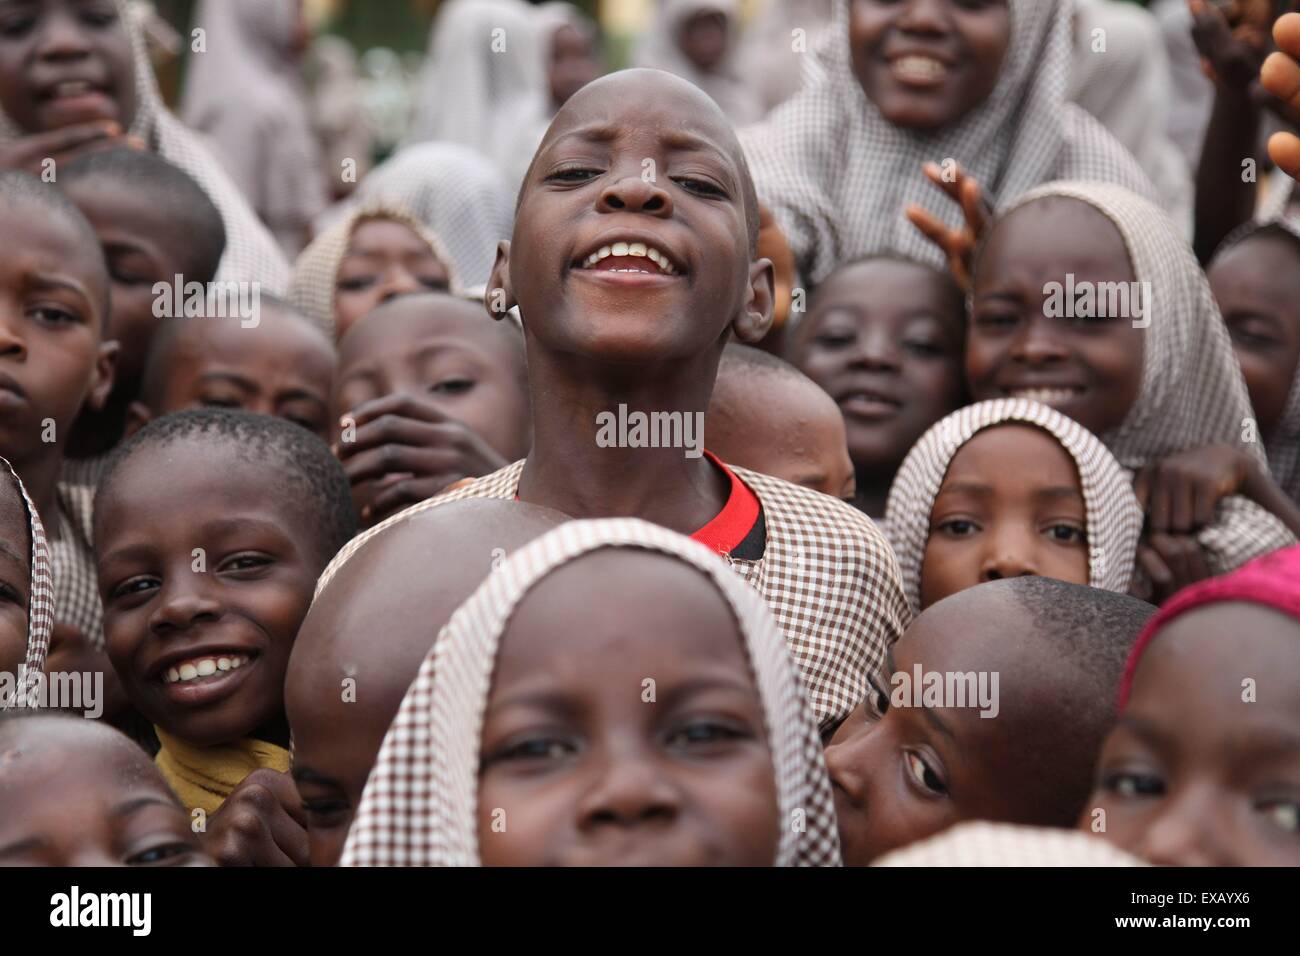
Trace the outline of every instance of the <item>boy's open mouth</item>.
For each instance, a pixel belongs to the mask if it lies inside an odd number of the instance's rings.
[[[1081,386],[1067,385],[1069,386],[1043,386],[1007,387],[1003,389],[1004,394],[1010,398],[1024,399],[1050,406],[1054,406],[1068,402],[1082,394],[1084,390]]]
[[[605,273],[632,277],[645,276],[677,277],[685,272],[684,266],[672,255],[642,237],[630,237],[601,240],[599,244],[571,264],[573,268],[581,271]]]
[[[841,390],[836,396],[836,400],[843,414],[850,417],[872,420],[890,417],[896,414],[902,407],[902,401],[882,392],[862,387],[852,387]]]
[[[80,119],[100,117],[108,119],[117,115],[117,107],[109,89],[101,83],[82,78],[67,78],[45,85],[37,90],[37,99],[61,116]]]
[[[930,89],[943,85],[949,78],[955,66],[944,58],[920,51],[898,51],[887,56],[888,71],[893,80],[903,86]]]
[[[188,652],[186,657],[173,657],[154,672],[153,678],[161,687],[163,695],[172,702],[187,705],[208,704],[233,692],[246,678],[248,672],[257,660],[258,654],[247,650],[223,649],[217,650]]]

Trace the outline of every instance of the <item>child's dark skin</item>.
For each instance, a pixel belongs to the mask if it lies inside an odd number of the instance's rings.
[[[139,401],[132,404],[128,418],[128,435],[155,417],[182,410],[201,407],[230,408],[292,420],[325,440],[330,432],[329,399],[336,363],[334,348],[325,334],[299,313],[263,301],[257,326],[245,328],[239,317],[185,319],[166,342],[165,360],[152,362]]]
[[[548,67],[548,84],[554,108],[558,109],[581,88],[601,75],[603,71],[603,63],[593,34],[578,29],[570,24],[564,24],[556,30],[551,42],[551,57]]]
[[[776,856],[781,821],[762,705],[733,612],[701,572],[666,556],[623,549],[587,554],[547,576],[522,599],[502,637],[482,729],[477,817],[479,854],[483,865],[657,866],[716,865],[771,866]],[[643,701],[643,680],[654,679],[656,703]],[[573,608],[583,607],[584,628],[573,628]],[[504,812],[505,827],[494,826]]]
[[[60,165],[88,151],[117,147],[128,141],[124,134],[134,120],[137,94],[129,36],[111,0],[8,0],[0,5],[0,107],[27,135],[0,144],[0,168],[16,168],[39,174],[47,157]],[[85,83],[89,86],[69,90],[64,83]]]
[[[1090,584],[1086,508],[1074,461],[1056,439],[1041,429],[1024,425],[1002,425],[983,430],[963,446],[952,459],[931,511],[931,529],[921,566],[921,605],[922,609],[954,593],[987,581],[1033,574],[1084,585]]]
[[[25,507],[11,477],[0,474],[0,673],[16,674],[26,657],[31,569],[30,558],[30,526]]]
[[[0,725],[0,866],[30,865],[52,867],[190,866],[213,865],[190,826],[190,818],[145,753],[128,738],[98,721],[67,717],[37,716],[9,720]]]
[[[361,220],[353,230],[347,250],[336,274],[335,307],[335,336],[340,340],[360,318],[391,298],[412,293],[446,290],[449,286],[449,270],[424,240],[403,222],[382,217]]]
[[[310,503],[285,488],[284,479],[270,463],[249,461],[227,443],[182,439],[166,446],[141,449],[118,469],[107,496],[100,495],[95,531],[108,653],[134,705],[153,723],[188,743],[201,746],[231,742],[250,736],[288,748],[289,736],[283,709],[284,678],[292,643],[311,600],[316,578],[330,557]],[[221,863],[306,864],[306,839],[296,791],[288,775],[262,769],[248,776],[209,821],[205,841]],[[172,671],[208,659],[244,660],[241,665],[193,680],[171,681]],[[196,548],[203,548],[205,571],[195,572]],[[261,821],[267,829],[250,834],[250,821]]]
[[[1072,669],[1062,666],[1060,651],[1050,639],[1036,635],[1032,617],[1022,606],[986,586],[967,590],[933,606],[917,617],[890,653],[884,678],[876,678],[866,700],[837,729],[824,752],[835,798],[843,858],[847,865],[863,865],[886,852],[924,838],[964,820],[977,819],[1059,827],[1072,825],[1087,794],[1094,757],[1069,730],[1071,705],[1081,695]],[[1000,674],[997,717],[982,718],[978,707],[915,707],[890,705],[893,673],[911,675],[917,663],[927,672],[993,671]]]
[[[98,455],[116,444],[123,436],[129,404],[137,398],[149,345],[162,320],[153,315],[155,283],[164,282],[170,286],[177,274],[191,276],[197,271],[187,254],[189,244],[184,224],[169,216],[146,196],[124,189],[120,182],[101,182],[91,178],[68,183],[63,189],[92,224],[102,245],[111,281],[111,306],[106,338],[117,342],[120,348],[114,385],[101,413],[79,417],[70,441],[74,456]]]
[[[744,369],[723,364],[720,369],[706,422],[708,449],[726,463],[774,476],[841,499],[852,500],[854,492],[854,470],[847,451],[844,420],[836,404],[819,386],[797,375],[775,375],[758,378],[743,375]]]
[[[995,89],[1010,40],[1010,12],[1006,0],[992,0],[974,4],[957,0],[849,0],[849,37],[852,66],[861,88],[889,122],[900,127],[930,130],[952,124],[983,103]]]
[[[1096,809],[1105,811],[1104,838],[1154,864],[1180,866],[1300,866],[1300,622],[1278,611],[1256,604],[1223,602],[1187,611],[1167,625],[1145,650],[1137,668],[1128,704],[1102,749],[1096,776],[1097,786],[1080,819],[1081,829],[1096,830]],[[1257,684],[1257,696],[1245,703],[1247,678]]]
[[[813,294],[808,314],[795,331],[788,358],[836,400],[843,415],[856,476],[856,505],[870,515],[881,516],[893,477],[910,448],[932,424],[965,402],[962,366],[965,331],[965,305],[960,289],[946,275],[926,266],[882,257],[848,265],[829,276]]]
[[[680,448],[601,448],[596,443],[597,415],[626,402],[629,408],[704,413],[728,335],[753,345],[771,325],[773,293],[771,262],[750,257],[758,222],[756,200],[746,190],[742,152],[727,121],[713,101],[686,81],[657,71],[632,70],[603,77],[580,90],[557,115],[524,181],[511,244],[502,243],[489,285],[488,307],[499,315],[517,303],[524,318],[535,440],[519,483],[519,497],[577,517],[634,515],[689,535],[720,513],[729,491],[728,479],[704,458],[686,459]],[[612,255],[586,268],[590,256],[618,242],[652,245],[671,266],[668,272],[648,258]]]
[[[564,515],[520,502],[476,499],[449,503],[398,524],[364,548],[339,571],[313,605],[297,638],[286,681],[286,705],[294,740],[294,776],[306,815],[312,866],[336,865],[384,736],[441,627],[497,563],[510,552],[565,520]],[[350,678],[356,691],[348,700],[344,692]],[[385,634],[383,642],[373,640],[376,633]]]
[[[1048,196],[1017,209],[993,224],[974,272],[971,317],[967,338],[966,375],[973,401],[1019,396],[1048,404],[1102,438],[1122,425],[1139,394],[1143,373],[1144,334],[1129,318],[1084,319],[1047,316],[1048,283],[1064,283],[1071,272],[1077,283],[1134,282],[1135,277],[1120,230],[1102,213],[1081,200]],[[1152,581],[1158,598],[1209,574],[1189,524],[1180,528],[1157,522],[1156,500],[1163,500],[1171,483],[1150,481],[1150,468],[1135,489],[1151,518],[1137,560]]]
[[[528,452],[529,408],[522,342],[515,329],[495,325],[476,304],[446,294],[409,295],[384,304],[339,341],[339,370],[331,404],[334,446],[354,489],[354,500],[363,524],[370,525],[414,503],[434,495],[459,479],[486,475],[524,456]]]

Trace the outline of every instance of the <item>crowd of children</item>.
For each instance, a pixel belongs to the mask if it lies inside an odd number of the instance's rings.
[[[779,98],[747,76],[736,2],[666,0],[631,69],[604,74],[599,30],[569,3],[446,0],[439,12],[412,140],[330,211],[295,71],[298,0],[200,3],[195,24],[212,27],[179,120],[166,109],[126,0],[0,0],[0,595],[0,865],[495,866],[1300,864],[1300,218],[1289,218],[1289,179],[1239,217],[1203,192],[1224,148],[1225,117],[1209,116],[1193,222],[1185,188],[1147,175],[1182,160],[1166,138],[1112,136],[1083,46],[1137,11],[1102,0],[852,0],[805,5],[818,43]],[[1241,82],[1222,43],[1281,45],[1270,68],[1280,122],[1300,120],[1300,15],[1190,0],[1195,35],[1220,87]],[[1282,170],[1294,170],[1285,127],[1273,147]]]

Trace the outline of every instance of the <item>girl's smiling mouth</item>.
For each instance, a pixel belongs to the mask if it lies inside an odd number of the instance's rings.
[[[161,688],[162,695],[171,703],[186,706],[198,706],[207,705],[232,695],[244,682],[250,670],[256,666],[259,657],[256,653],[230,650],[217,652],[198,652],[187,658],[175,661],[156,674],[154,679]]]

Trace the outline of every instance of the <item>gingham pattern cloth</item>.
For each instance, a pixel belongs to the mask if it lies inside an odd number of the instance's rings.
[[[478,866],[477,823],[480,748],[483,721],[502,634],[522,597],[549,573],[586,553],[609,547],[645,549],[677,558],[703,573],[726,600],[737,619],[763,708],[778,794],[780,837],[775,866],[839,864],[839,846],[832,799],[819,737],[784,642],[764,602],[705,547],[681,535],[638,519],[617,518],[567,522],[517,551],[498,568],[452,616],[420,670],[382,744],[342,856],[343,866]]]
[[[803,677],[817,723],[822,729],[837,723],[860,703],[866,691],[868,675],[879,671],[887,651],[911,620],[893,552],[870,518],[838,499],[765,475],[729,466],[759,498],[765,520],[766,544],[763,558],[751,561],[724,556],[733,569],[763,596],[783,633]],[[487,497],[510,499],[515,496],[524,464],[522,460],[496,472],[408,508],[362,533],[346,545],[320,575],[315,593],[319,594],[338,568],[373,536],[392,524],[448,501]]]
[[[1154,197],[1154,189],[1135,160],[1101,124],[1066,98],[1072,59],[1070,22],[1074,0],[1009,0],[1012,35],[997,86],[984,103],[948,127],[925,133],[892,126],[863,92],[852,72],[848,34],[848,0],[837,0],[833,23],[814,57],[808,55],[804,88],[758,125],[742,131],[741,140],[762,202],[770,208],[793,249],[802,276],[818,283],[841,262],[889,249],[946,268],[942,254],[904,218],[904,208],[915,202],[955,228],[962,224],[962,212],[922,175],[922,163],[954,159],[977,181],[994,209],[1000,209],[1029,188],[1054,178],[1113,181]]]
[[[392,220],[406,225],[428,246],[435,256],[448,270],[452,292],[460,292],[460,285],[455,263],[441,239],[394,199],[379,197],[370,199],[349,212],[343,219],[322,232],[303,250],[294,263],[289,295],[290,301],[334,340],[335,336],[335,299],[339,266],[346,254],[353,232],[360,223],[372,219]]]
[[[1062,182],[1047,184],[1026,193],[1007,212],[1044,197],[1067,197],[1088,203],[1114,223],[1124,240],[1136,281],[1149,283],[1151,293],[1143,339],[1143,374],[1138,397],[1120,427],[1099,437],[1124,467],[1136,471],[1170,454],[1213,444],[1235,444],[1265,464],[1267,458],[1260,442],[1243,442],[1244,426],[1254,415],[1240,368],[1206,278],[1186,240],[1181,237],[1172,221],[1155,205],[1121,187],[1103,183]],[[1250,559],[1295,542],[1295,538],[1276,517],[1246,498],[1234,495],[1219,502],[1215,522],[1197,534],[1213,574],[1230,571]]]
[[[226,231],[226,247],[216,278],[221,281],[259,282],[265,291],[283,295],[288,286],[289,266],[275,241],[200,137],[185,126],[166,109],[157,85],[137,18],[130,15],[127,0],[114,0],[120,20],[129,34],[133,53],[137,103],[135,117],[130,131],[145,141],[153,151],[194,178],[220,211]],[[11,119],[0,112],[0,138],[15,138],[24,134]]]
[[[94,489],[89,486],[59,483],[57,497],[60,538],[48,542],[54,573],[55,620],[74,626],[85,635],[96,651],[104,648],[103,611],[98,585],[97,568],[92,544]]]
[[[514,214],[514,196],[497,168],[485,157],[458,143],[421,143],[404,148],[376,167],[362,180],[346,208],[378,198],[393,199],[441,238],[454,262],[459,279],[466,288],[486,286],[499,242],[511,237]]]
[[[27,675],[43,671],[55,615],[55,599],[50,556],[42,522],[20,478],[6,459],[0,459],[19,492],[29,520],[30,548],[30,575],[26,653],[24,663]]]
[[[1298,366],[1281,421],[1272,435],[1267,436],[1266,449],[1270,470],[1276,482],[1293,500],[1300,502],[1300,366]],[[1292,219],[1278,218],[1273,220],[1248,223],[1229,235],[1215,253],[1216,257],[1232,246],[1265,228],[1271,228],[1296,239],[1296,249],[1300,252],[1300,223]]]
[[[940,834],[888,854],[873,862],[872,866],[897,867],[1128,867],[1147,866],[1145,862],[1113,846],[1101,838],[1081,831],[1022,826],[979,821],[960,824]]]
[[[900,467],[888,495],[884,528],[895,548],[906,595],[913,613],[920,611],[921,568],[930,531],[933,506],[952,459],[965,444],[986,428],[1016,422],[1034,425],[1053,436],[1073,459],[1078,473],[1086,510],[1086,531],[1090,560],[1090,586],[1123,593],[1131,586],[1143,514],[1128,475],[1097,437],[1074,421],[1047,406],[1024,399],[999,399],[966,406],[940,420],[917,441]]]

